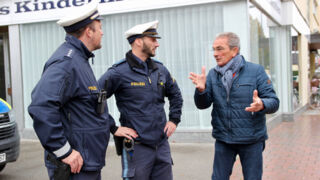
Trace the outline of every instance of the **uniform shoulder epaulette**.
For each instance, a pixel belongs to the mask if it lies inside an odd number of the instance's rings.
[[[158,60],[154,59],[152,59],[153,61],[162,65],[163,63]]]
[[[121,60],[117,62],[114,64],[113,65],[113,66],[117,66],[127,61],[125,60],[127,59],[121,59]]]
[[[65,57],[72,58],[74,53],[73,49],[69,49],[64,56]]]

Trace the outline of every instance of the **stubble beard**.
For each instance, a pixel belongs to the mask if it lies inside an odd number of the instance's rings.
[[[101,43],[95,47],[95,50],[101,49],[102,47]]]
[[[148,57],[154,57],[155,55],[156,54],[152,52],[151,48],[144,44],[143,43],[143,47],[142,52],[146,54],[147,54]]]

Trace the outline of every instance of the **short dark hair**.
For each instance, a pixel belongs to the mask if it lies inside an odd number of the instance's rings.
[[[76,37],[77,38],[79,38],[84,32],[86,28],[90,28],[91,30],[95,32],[95,30],[96,30],[94,25],[92,21],[91,23],[90,23],[83,27],[75,31],[67,33],[69,34]]]

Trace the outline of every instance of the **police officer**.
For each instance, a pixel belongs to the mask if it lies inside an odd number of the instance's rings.
[[[137,25],[128,30],[125,34],[132,48],[126,55],[124,59],[114,65],[98,80],[100,87],[104,87],[107,79],[107,98],[115,94],[117,105],[120,112],[120,119],[121,127],[126,127],[137,132],[138,137],[131,138],[131,132],[122,131],[124,136],[134,140],[134,147],[130,148],[124,148],[122,155],[122,166],[123,170],[122,175],[123,179],[138,180],[172,180],[172,161],[168,139],[174,132],[180,120],[182,104],[183,102],[180,90],[175,80],[170,74],[167,68],[160,62],[150,57],[155,56],[155,52],[159,45],[157,40],[159,37],[157,31],[158,21],[153,21],[143,24]],[[164,107],[165,101],[164,97],[168,97],[170,104],[169,121],[167,121]],[[116,131],[114,135],[119,135],[120,132]]]
[[[76,8],[76,11],[72,13],[72,16],[62,18],[57,23],[64,28],[67,34],[64,42],[53,54],[46,63],[44,69],[42,76],[32,92],[32,101],[28,109],[30,115],[34,121],[33,125],[36,133],[39,138],[41,143],[45,150],[45,164],[47,168],[50,179],[54,179],[55,171],[58,167],[56,162],[51,159],[70,165],[71,171],[71,179],[76,180],[96,180],[101,179],[101,169],[105,164],[105,155],[109,137],[109,115],[98,113],[96,109],[100,89],[88,61],[89,59],[94,57],[93,51],[101,48],[101,39],[103,35],[98,8],[98,2],[92,2],[81,8]]]

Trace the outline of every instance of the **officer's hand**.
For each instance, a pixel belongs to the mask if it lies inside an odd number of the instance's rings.
[[[164,127],[164,131],[167,135],[167,137],[169,137],[175,132],[176,128],[176,124],[172,123],[174,122],[168,121],[166,124],[165,129]]]
[[[197,89],[198,89],[199,92],[203,92],[205,90],[206,76],[205,71],[205,67],[203,66],[201,71],[202,71],[200,75],[198,74],[194,74],[196,73],[190,72],[189,80],[190,78],[194,84],[195,84]]]
[[[120,136],[125,137],[129,139],[136,138],[138,137],[138,135],[136,131],[134,129],[120,126],[117,130],[114,135],[116,136]]]
[[[257,112],[264,109],[264,105],[262,101],[258,96],[258,91],[256,90],[254,90],[253,95],[253,103],[250,104],[250,107],[246,107],[245,110],[245,111],[252,112]]]
[[[81,155],[78,151],[74,150],[72,150],[72,153],[67,157],[63,159],[62,158],[62,162],[63,162],[70,165],[71,169],[71,172],[74,173],[79,173],[81,169],[83,164],[83,160]]]

